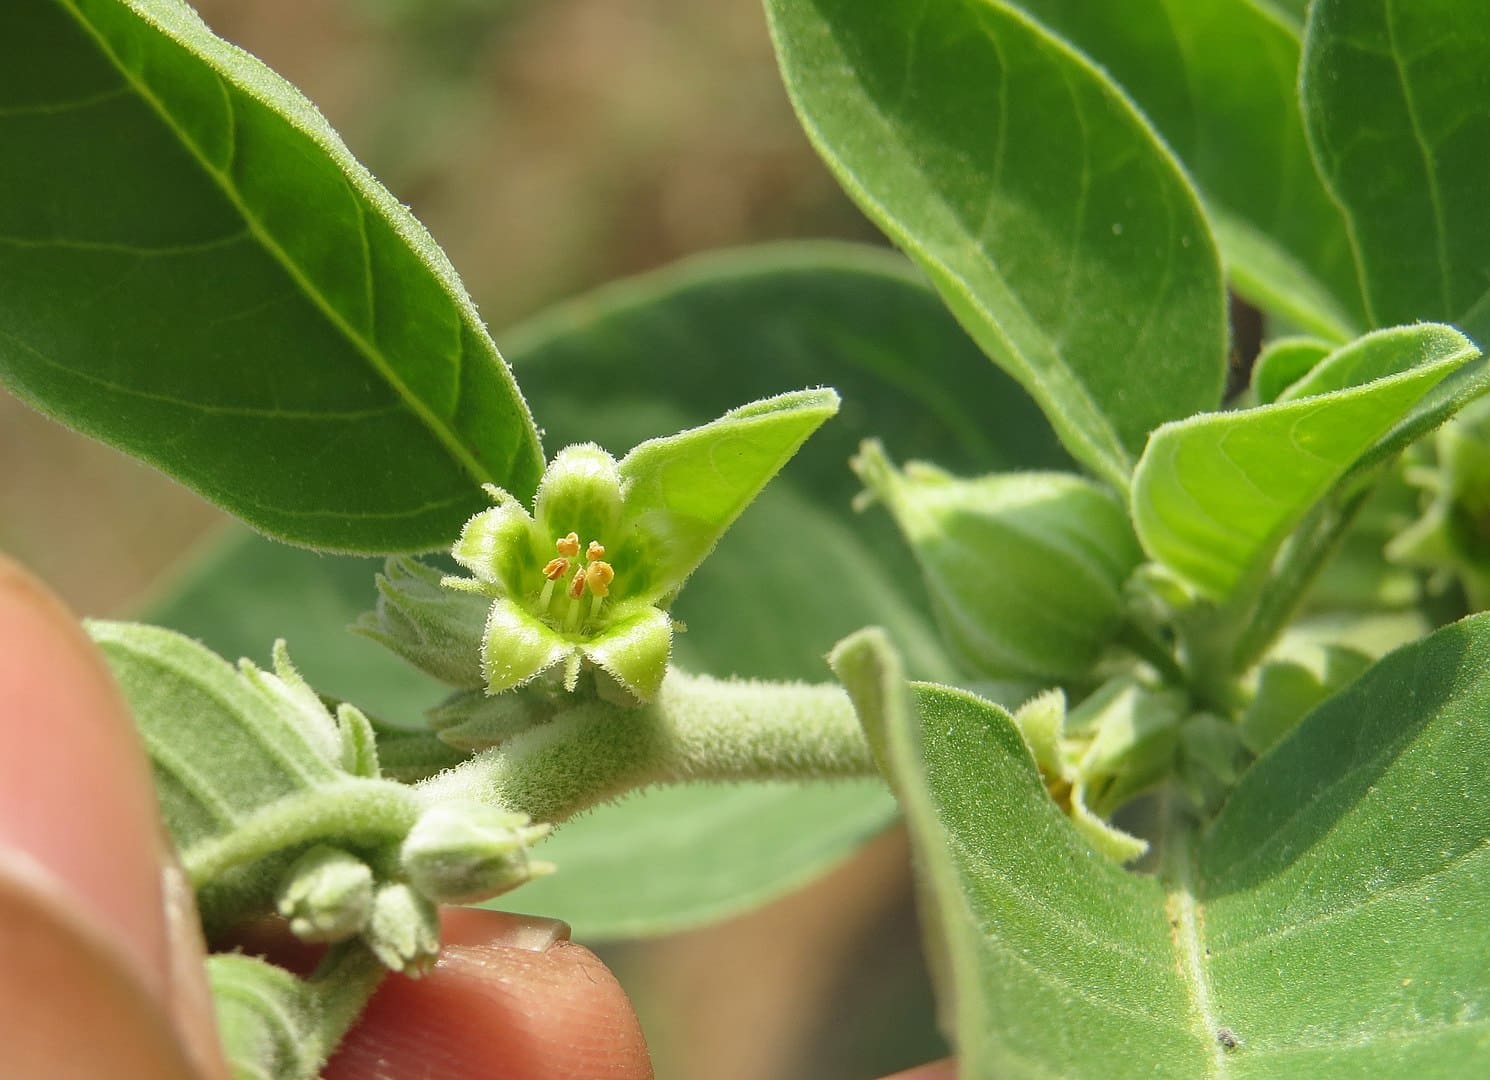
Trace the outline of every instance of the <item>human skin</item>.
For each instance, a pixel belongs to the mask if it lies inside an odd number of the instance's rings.
[[[202,963],[203,948],[190,890],[174,861],[156,807],[147,760],[117,687],[72,614],[21,568],[0,556],[0,802],[0,1037],[7,1074],[18,1077],[225,1080]],[[419,980],[388,978],[325,1071],[330,1080],[430,1080],[498,1076],[513,1080],[646,1080],[653,1075],[640,1025],[618,981],[590,951],[569,941],[564,923],[469,909],[447,909],[442,919],[442,952],[434,971]],[[953,1067],[945,1062],[903,1074],[895,1080],[952,1080]]]

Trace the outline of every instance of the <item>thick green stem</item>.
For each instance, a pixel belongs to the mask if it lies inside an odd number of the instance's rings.
[[[543,726],[517,736],[416,787],[425,805],[449,800],[476,801],[527,814],[535,821],[558,822],[627,792],[655,784],[792,779],[859,778],[878,774],[847,694],[835,686],[728,681],[686,675],[670,672],[656,700],[646,707],[625,709],[599,702],[583,705]]]

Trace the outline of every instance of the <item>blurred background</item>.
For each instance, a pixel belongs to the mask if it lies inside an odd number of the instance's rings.
[[[198,9],[218,33],[264,59],[316,102],[358,157],[425,222],[452,258],[501,346],[504,327],[598,284],[715,248],[785,237],[877,238],[822,168],[798,129],[778,80],[758,0],[358,0],[198,0]],[[592,943],[617,970],[637,1004],[663,1080],[826,1080],[874,1077],[942,1054],[918,946],[904,840],[897,830],[805,890],[714,927],[633,943]],[[191,493],[115,452],[74,435],[0,394],[0,547],[30,566],[85,615],[127,618],[172,592],[176,577],[226,534],[225,517]]]

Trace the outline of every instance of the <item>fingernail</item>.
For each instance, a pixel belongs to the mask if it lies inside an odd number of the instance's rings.
[[[442,944],[461,946],[493,946],[537,953],[545,952],[558,943],[570,940],[571,928],[566,922],[549,918],[469,908],[451,908],[443,911],[441,932]]]

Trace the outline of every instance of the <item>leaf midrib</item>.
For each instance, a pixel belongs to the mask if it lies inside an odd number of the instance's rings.
[[[379,348],[352,327],[272,236],[242,198],[232,180],[209,161],[150,87],[125,65],[109,43],[76,6],[75,0],[57,0],[125,81],[128,87],[158,116],[244,220],[251,235],[282,268],[311,303],[355,349],[459,465],[480,484],[495,479],[449,427],[401,380]],[[149,15],[131,6],[131,13],[179,46],[186,47]],[[204,59],[226,94],[237,85],[222,70]],[[353,198],[360,218],[365,212],[360,193],[354,189]],[[229,144],[236,155],[237,143],[236,135]],[[228,115],[234,116],[234,108],[229,98]]]

